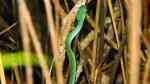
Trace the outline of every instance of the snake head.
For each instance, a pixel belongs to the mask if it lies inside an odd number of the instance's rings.
[[[77,21],[79,22],[84,20],[86,16],[87,10],[86,6],[84,5],[80,6],[80,7],[77,13]]]

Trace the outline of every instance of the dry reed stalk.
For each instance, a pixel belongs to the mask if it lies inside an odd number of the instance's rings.
[[[33,82],[32,73],[32,69],[31,65],[29,51],[30,53],[30,46],[29,48],[30,42],[29,37],[29,33],[27,29],[28,26],[24,23],[26,23],[23,16],[21,12],[22,12],[21,9],[22,11],[22,7],[20,7],[19,10],[20,14],[19,12],[20,16],[21,30],[22,34],[21,32],[22,36],[23,44],[25,55],[24,55],[26,58],[26,63],[27,61],[26,68],[27,74],[26,72],[27,76],[27,84],[32,84]]]
[[[143,0],[143,12],[144,16],[143,14],[144,18],[143,17],[144,21],[144,32],[143,30],[144,34],[144,41],[148,50],[147,60],[145,65],[143,79],[143,84],[148,84],[149,71],[150,65],[149,67],[150,61],[150,39],[148,31],[148,27],[149,17],[149,12],[148,3],[149,5],[148,0]]]
[[[113,27],[116,39],[117,43],[117,46],[119,49],[120,43],[118,35],[117,26],[116,27],[115,17],[112,5],[112,1],[110,0],[106,1],[108,2],[108,5],[111,16],[112,20]]]
[[[46,12],[48,25],[48,29],[50,34],[51,40],[52,49],[54,57],[55,64],[56,70],[57,80],[58,84],[64,84],[64,80],[62,71],[63,71],[62,67],[63,63],[63,59],[62,61],[63,58],[59,51],[59,43],[58,42],[60,38],[58,35],[58,33],[55,28],[54,22],[52,18],[53,18],[52,14],[52,10],[51,1],[49,0],[44,0],[44,1]]]
[[[125,84],[127,84],[127,80],[128,80],[126,72],[127,71],[125,66],[124,57],[121,57],[120,60],[121,68],[122,72],[123,82]],[[121,0],[119,0],[120,13],[121,17],[121,23],[122,31],[122,35],[123,35],[125,31],[126,33],[125,28],[125,24],[124,13],[122,4]],[[122,39],[126,39],[124,38],[122,37]],[[125,49],[125,48],[124,47],[124,49]],[[124,56],[124,55],[123,54],[123,56]]]
[[[141,11],[142,13],[141,8],[141,0],[128,0],[128,7],[127,5],[128,11],[128,41],[129,57],[129,84],[139,84],[139,72],[140,66],[139,68],[140,60],[140,41],[141,25]]]
[[[63,24],[61,30],[62,36],[63,34],[62,41],[65,42],[65,40],[69,32],[71,31],[73,23],[74,23],[77,12],[77,8],[75,6],[66,17],[63,22]]]
[[[14,27],[17,23],[16,21],[15,23],[14,23],[10,26],[7,28],[6,28],[0,32],[0,36],[7,32]]]
[[[56,11],[61,18],[62,20],[66,15],[66,13],[62,7],[61,8],[60,0],[53,0],[53,2],[55,5]]]
[[[18,1],[21,8],[20,12],[22,16],[22,18],[25,22],[23,23],[27,25],[27,29],[30,35],[33,42],[33,45],[37,54],[37,57],[41,66],[42,70],[42,72],[46,80],[46,84],[52,84],[51,81],[50,73],[49,72],[48,67],[45,60],[44,59],[43,51],[42,51],[40,43],[37,37],[37,35],[35,31],[35,29],[32,23],[31,16],[29,13],[29,10],[27,8],[24,0],[20,0]]]
[[[94,20],[88,15],[87,14],[87,18],[86,18],[88,22],[91,26],[94,30],[95,29],[95,25],[96,27]]]
[[[13,69],[15,76],[17,84],[21,84],[21,80],[19,75],[19,71],[16,65],[15,66],[14,64]],[[28,83],[26,84],[30,84],[32,83]],[[28,67],[27,66],[27,68],[28,68]],[[28,73],[28,72],[27,71],[27,73]],[[27,77],[28,77],[28,76],[27,75]],[[32,76],[31,75],[31,77],[32,77]],[[29,76],[29,78],[30,78],[30,77]],[[27,80],[28,82],[28,79]]]
[[[31,61],[30,58],[29,54],[28,54],[30,51],[30,45],[29,47],[30,44],[29,33],[27,29],[28,25],[27,27],[26,23],[24,19],[24,15],[22,13],[23,8],[22,5],[19,5],[19,18],[20,16],[19,20],[20,18],[21,29],[21,33],[23,45],[24,50],[25,54],[24,54],[26,61],[26,74],[27,78],[26,76],[27,80],[27,84],[33,84],[32,71],[31,62],[29,61]]]
[[[96,84],[97,74],[97,69],[96,65],[97,65],[96,61],[97,55],[97,48],[98,44],[97,46],[98,42],[97,44],[98,36],[98,32],[100,32],[99,27],[100,18],[99,20],[100,14],[100,7],[101,1],[99,0],[97,0],[96,8],[96,12],[95,23],[95,27],[94,34],[95,32],[94,37],[93,45],[92,49],[93,47],[92,56],[92,63],[91,76],[91,80],[93,84]]]
[[[150,52],[150,39],[148,30],[149,16],[149,10],[148,6],[149,8],[148,3],[149,5],[148,0],[143,0],[143,14],[144,18],[143,16],[144,24],[144,28],[143,33],[144,37],[144,41],[146,45],[146,46]]]
[[[67,0],[64,0],[64,2],[67,12],[69,12],[69,6],[67,2]]]

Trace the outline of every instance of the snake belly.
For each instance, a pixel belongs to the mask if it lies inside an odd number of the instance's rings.
[[[74,51],[73,51],[71,46],[72,44],[73,39],[77,36],[80,31],[83,25],[85,17],[86,17],[87,10],[85,5],[83,5],[79,7],[76,18],[75,25],[72,31],[68,33],[67,37],[65,41],[65,46],[69,62],[69,84],[75,84],[76,78],[76,67],[77,69],[76,63],[76,59]]]

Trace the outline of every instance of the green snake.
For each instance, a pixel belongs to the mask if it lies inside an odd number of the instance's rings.
[[[71,46],[72,44],[73,39],[77,36],[81,29],[83,25],[85,17],[86,17],[87,10],[85,5],[81,5],[78,10],[77,13],[76,18],[75,25],[72,31],[68,33],[67,37],[65,41],[65,46],[69,62],[69,71],[70,69],[69,76],[70,76],[69,79],[69,84],[75,84],[76,76],[76,70],[77,66],[76,65],[76,61],[75,54]]]

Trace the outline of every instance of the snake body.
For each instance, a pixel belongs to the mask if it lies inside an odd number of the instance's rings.
[[[76,76],[76,68],[77,68],[76,64],[76,60],[74,51],[73,51],[71,46],[73,39],[77,36],[81,29],[83,25],[85,17],[86,17],[86,14],[87,10],[85,5],[81,5],[83,6],[80,6],[77,12],[76,20],[75,25],[72,31],[68,33],[67,37],[65,41],[65,46],[69,62],[69,72],[70,70],[69,75],[69,84],[75,84]]]

